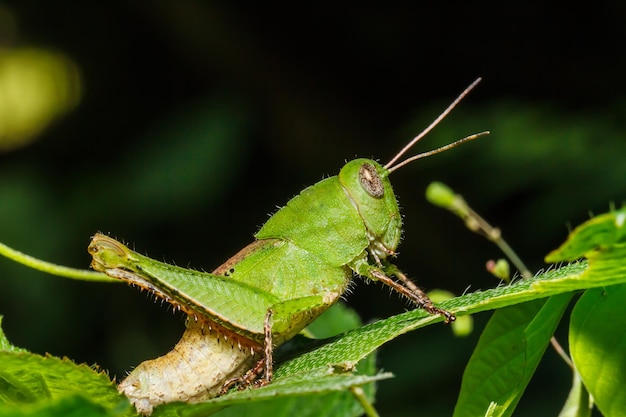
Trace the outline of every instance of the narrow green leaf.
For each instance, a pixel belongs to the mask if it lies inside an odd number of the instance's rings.
[[[373,382],[391,377],[391,374],[385,373],[372,376],[343,373],[336,374],[333,369],[329,369],[288,377],[278,378],[271,384],[261,388],[236,392],[198,404],[188,405],[183,405],[179,403],[166,404],[156,408],[153,414],[154,417],[174,416],[182,414],[187,416],[206,415],[210,412],[214,412],[226,406],[249,403],[253,401],[266,401],[303,396],[317,396],[334,392],[342,392],[343,396],[352,394],[345,392],[351,387],[364,385]],[[312,400],[319,401],[319,397]],[[269,405],[270,409],[276,405]],[[254,415],[266,415],[263,413],[258,414]],[[236,408],[233,412],[237,413]]]
[[[598,408],[606,416],[613,416],[624,415],[626,408],[626,392],[623,388],[626,384],[626,322],[624,318],[626,314],[626,285],[618,285],[604,288],[597,288],[586,291],[577,303],[572,313],[569,333],[571,354],[576,367],[585,385],[593,397]]]
[[[331,340],[326,344],[315,350],[301,355],[287,362],[277,370],[276,375],[288,375],[339,363],[356,363],[385,343],[404,333],[442,321],[441,317],[429,315],[421,310],[413,310],[366,325]],[[576,263],[554,270],[549,271],[532,279],[519,281],[513,284],[484,291],[478,291],[440,303],[441,307],[460,316],[509,306],[562,293],[569,293],[577,289],[602,285],[603,279],[592,280],[582,279],[581,275],[586,269],[586,263]],[[626,274],[617,279],[611,276],[607,279],[611,282],[619,281],[626,282]]]
[[[540,300],[521,304],[496,311],[484,331],[464,373],[461,389],[454,413],[455,417],[485,416],[488,411],[494,416],[511,416],[535,370],[572,295],[564,294],[552,297],[546,301]]]
[[[370,383],[362,384],[363,380],[353,380],[354,386],[350,382],[347,389],[336,383],[333,388],[337,390],[325,393],[315,391],[315,385],[310,385],[308,394],[294,397],[283,396],[282,389],[276,398],[261,402],[239,404],[219,412],[215,416],[224,417],[237,417],[243,415],[250,417],[279,416],[290,417],[296,415],[300,417],[316,417],[320,416],[337,417],[357,417],[363,415],[363,407],[348,389],[353,388],[363,388],[367,400],[374,403],[375,383],[379,379],[372,379]],[[371,375],[375,378],[384,379],[390,377],[389,373],[376,375],[376,360],[375,355],[370,355],[357,365],[357,373],[361,376]],[[300,376],[296,379],[305,379],[304,386],[310,384],[306,376]],[[338,381],[326,381],[333,384]],[[323,372],[319,375],[324,378]],[[334,378],[336,374],[330,377]]]

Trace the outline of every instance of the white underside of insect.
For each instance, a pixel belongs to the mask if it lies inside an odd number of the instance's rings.
[[[253,366],[255,351],[248,346],[243,346],[233,339],[228,339],[202,322],[188,319],[187,328],[181,339],[169,353],[156,359],[144,361],[133,370],[118,386],[118,390],[127,396],[139,413],[148,415],[152,413],[154,407],[161,404],[177,401],[200,402],[217,396],[222,389],[225,381],[242,375]]]

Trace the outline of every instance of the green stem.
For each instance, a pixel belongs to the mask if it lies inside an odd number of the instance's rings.
[[[358,386],[354,386],[350,388],[350,391],[364,409],[364,413],[369,417],[380,417],[377,411],[373,405],[369,400],[366,395],[362,387]]]
[[[103,274],[98,272],[80,269],[66,267],[40,260],[11,248],[0,242],[0,254],[14,261],[34,269],[50,274],[72,279],[96,282],[120,282],[119,280],[110,278]]]
[[[505,256],[509,258],[513,264],[519,271],[523,278],[527,279],[532,278],[532,274],[515,252],[502,237],[501,231],[499,229],[492,226],[476,212],[467,205],[467,216],[472,219],[473,223],[478,225],[480,231],[490,240],[496,244],[505,255]]]

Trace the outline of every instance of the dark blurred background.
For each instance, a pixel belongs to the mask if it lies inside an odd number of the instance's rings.
[[[577,9],[539,2],[509,2],[484,6],[455,2],[386,6],[362,6],[316,3],[235,5],[229,2],[175,1],[50,2],[22,0],[0,2],[0,241],[32,255],[64,265],[87,268],[90,259],[85,249],[94,231],[110,233],[155,258],[210,271],[249,242],[270,213],[307,186],[338,172],[344,161],[359,156],[387,161],[478,76],[485,80],[414,152],[427,150],[479,131],[492,130],[491,136],[408,166],[391,176],[405,217],[405,233],[397,263],[425,289],[442,288],[458,293],[491,287],[498,283],[483,270],[486,260],[502,256],[494,246],[466,230],[458,219],[424,201],[426,184],[437,179],[455,188],[483,216],[502,229],[505,237],[534,272],[545,267],[542,257],[565,238],[569,227],[626,200],[626,111],[626,3],[596,2]],[[141,361],[168,351],[182,332],[183,318],[124,285],[83,283],[51,277],[0,258],[0,312],[8,338],[19,346],[98,365],[119,377]],[[451,415],[464,367],[489,313],[476,316],[476,332],[467,339],[455,339],[444,325],[403,336],[380,349],[380,367],[398,376],[381,384],[378,404],[381,415]],[[569,388],[570,374],[550,349],[515,415],[557,415]],[[359,284],[346,300],[367,321],[401,312],[408,306],[379,285]],[[566,325],[559,336],[566,342]]]

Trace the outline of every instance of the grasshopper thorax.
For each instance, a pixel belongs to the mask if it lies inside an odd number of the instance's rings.
[[[395,195],[388,177],[389,171],[375,161],[368,159],[356,159],[347,163],[341,170],[339,174],[339,180],[354,207],[358,212],[366,227],[372,253],[381,260],[389,255],[393,255],[399,243],[401,235],[401,219]]]

